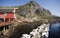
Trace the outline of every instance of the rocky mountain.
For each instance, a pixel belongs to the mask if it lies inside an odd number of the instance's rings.
[[[21,5],[17,11],[18,15],[26,17],[32,17],[39,16],[37,17],[46,16],[51,16],[51,12],[48,10],[47,10],[41,6],[37,3],[33,1],[31,1],[26,4],[22,6]]]
[[[21,17],[34,18],[32,17],[44,18],[50,18],[48,19],[53,18],[60,18],[60,17],[54,16],[52,15],[50,11],[44,8],[36,2],[32,1],[29,2],[21,6],[0,6],[0,8],[18,8],[16,15],[18,18]]]

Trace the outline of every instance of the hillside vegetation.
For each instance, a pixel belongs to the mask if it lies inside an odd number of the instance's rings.
[[[31,1],[26,4],[22,6],[0,6],[0,8],[18,8],[16,12],[17,19],[18,18],[23,17],[27,18],[31,18],[35,17],[45,19],[52,19],[57,18],[55,19],[60,19],[60,17],[54,16],[52,15],[50,11],[44,8],[40,5],[37,3],[33,1]]]

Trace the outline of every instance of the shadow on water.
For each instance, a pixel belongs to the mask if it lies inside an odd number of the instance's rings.
[[[34,29],[38,26],[40,25],[39,23],[39,25],[35,23],[34,24],[30,25],[32,24],[18,26],[15,30],[13,34],[12,32],[12,35],[8,38],[21,38],[22,34],[28,34]],[[60,38],[59,34],[60,36],[59,32],[60,34],[60,29],[59,29],[60,27],[60,23],[54,23],[56,24],[52,24],[51,29],[50,27],[49,38]]]
[[[38,28],[36,27],[40,25],[40,23],[33,23],[35,24],[30,23],[27,25],[28,24],[22,25],[21,25],[17,27],[16,28],[14,32],[9,38],[21,38],[22,36],[22,34],[30,34],[30,33],[33,29]]]
[[[59,30],[60,26],[60,23],[54,23],[56,24],[52,24],[51,29],[50,27],[49,38],[60,38],[60,33],[59,35],[60,31],[60,28]]]

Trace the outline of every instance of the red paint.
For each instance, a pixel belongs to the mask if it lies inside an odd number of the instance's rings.
[[[12,13],[8,14],[4,17],[7,18],[14,18],[14,14],[10,14]]]
[[[2,22],[1,24],[0,22],[0,26],[4,26],[10,24],[10,22]]]
[[[10,14],[3,15],[5,14],[0,14],[0,18],[14,18],[14,14],[10,13]]]
[[[5,17],[5,22],[1,22],[0,25],[0,26],[4,26],[11,23],[9,21],[9,18],[11,22],[12,21],[14,20],[14,13],[10,12],[6,14],[4,14],[0,13],[0,19],[4,19]]]

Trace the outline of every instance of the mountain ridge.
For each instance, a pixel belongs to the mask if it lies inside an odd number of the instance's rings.
[[[26,4],[20,7],[19,8],[17,12],[19,16],[20,13],[20,16],[24,16],[27,17],[28,15],[28,17],[41,16],[52,16],[50,11],[48,10],[47,10],[41,6],[37,3],[33,1],[31,1]]]
[[[18,8],[18,11],[17,9],[16,14],[18,18],[22,16],[23,17],[27,17],[27,18],[31,17],[29,18],[33,17],[44,18],[54,18],[56,17],[52,15],[50,11],[44,8],[36,2],[32,1],[29,2],[21,6],[9,6],[11,7],[7,6],[0,6],[0,8]],[[56,18],[58,17],[57,15]]]

